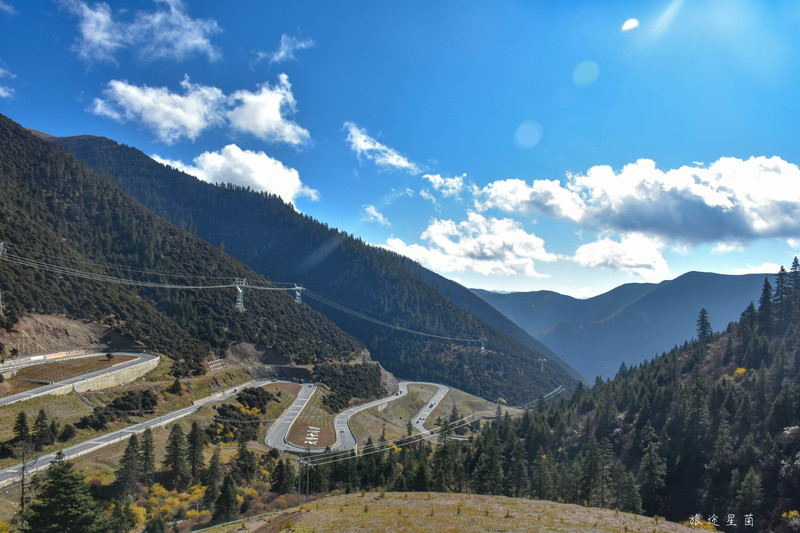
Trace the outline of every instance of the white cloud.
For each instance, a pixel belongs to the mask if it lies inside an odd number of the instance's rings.
[[[120,121],[137,119],[154,132],[161,142],[171,144],[185,137],[193,141],[203,131],[209,127],[222,122],[222,107],[227,99],[219,88],[190,83],[187,76],[180,85],[184,91],[183,95],[173,93],[164,87],[157,88],[131,85],[125,81],[112,80],[103,92],[104,99],[97,98],[90,109],[94,113]]]
[[[787,240],[787,244],[793,249],[796,250],[800,250],[800,239],[792,238],[791,238]]]
[[[315,43],[310,39],[300,39],[294,36],[283,33],[281,37],[279,48],[272,52],[265,52],[261,51],[257,52],[256,63],[264,59],[268,59],[270,64],[282,62],[290,60],[296,60],[294,52],[312,47]]]
[[[14,89],[0,85],[0,98],[9,98],[13,97],[15,93]],[[13,73],[1,67],[0,68],[0,79],[4,78],[13,79],[16,77]]]
[[[781,237],[789,238],[800,234],[800,167],[776,157],[752,157],[748,159],[722,158],[708,166],[686,166],[666,171],[657,168],[653,160],[641,159],[616,172],[610,166],[594,166],[584,174],[569,174],[564,185],[554,180],[535,180],[531,186],[520,180],[497,181],[475,191],[478,209],[498,208],[510,212],[534,211],[553,217],[574,220],[584,227],[599,231],[613,231],[619,233],[640,233],[663,238],[675,244],[692,245],[703,242],[745,242],[758,238]]]
[[[487,275],[507,275],[522,274],[528,276],[543,276],[535,271],[535,261],[553,261],[558,257],[546,251],[544,241],[535,235],[527,233],[518,222],[511,219],[487,218],[478,213],[469,211],[467,220],[457,223],[452,220],[434,220],[422,234],[421,239],[428,242],[428,247],[418,244],[407,244],[399,238],[391,238],[387,240],[386,247],[396,252],[407,256],[435,270],[442,272],[474,272]]]
[[[299,145],[309,141],[310,135],[308,131],[286,118],[287,114],[294,113],[296,104],[287,75],[281,74],[277,85],[273,87],[265,82],[257,93],[241,90],[228,97],[219,88],[191,83],[187,75],[181,83],[183,94],[172,92],[167,87],[153,87],[132,85],[126,81],[112,80],[103,92],[103,98],[96,98],[89,109],[93,113],[119,121],[137,120],[153,131],[160,141],[170,144],[185,138],[195,140],[202,132],[211,127],[228,123],[231,128],[237,131],[251,133],[264,140]]]
[[[287,74],[281,74],[277,85],[273,87],[266,83],[261,86],[259,91],[255,93],[243,90],[235,92],[230,98],[231,102],[239,105],[226,113],[232,127],[239,131],[250,133],[262,139],[270,141],[279,141],[294,145],[300,145],[306,143],[310,138],[309,132],[294,122],[286,119],[285,115],[296,113],[296,102],[291,91],[291,87]]]
[[[729,242],[720,242],[714,245],[712,249],[712,253],[717,254],[723,254],[733,252],[740,252],[744,251],[744,247],[741,242],[731,241]]]
[[[124,47],[134,49],[141,59],[149,61],[156,60],[182,60],[196,53],[205,54],[211,61],[220,58],[220,52],[210,43],[210,36],[220,31],[216,21],[211,19],[205,20],[193,19],[187,14],[184,2],[180,0],[156,0],[157,9],[151,12],[137,11],[132,22],[115,21],[110,5],[103,2],[90,5],[82,0],[62,0],[62,4],[79,19],[79,35],[73,48],[80,58],[88,62],[98,61],[114,62],[116,52]]]
[[[423,175],[423,178],[427,179],[435,189],[439,191],[444,197],[458,197],[464,188],[464,179],[466,176],[466,172],[460,176],[456,176],[451,178],[443,177],[438,174],[427,174]]]
[[[7,3],[2,0],[0,0],[0,11],[1,11],[9,15],[13,15],[17,14],[17,12],[13,6]]]
[[[140,47],[139,52],[142,57],[150,59],[170,59],[181,60],[195,53],[204,54],[211,60],[219,59],[220,53],[211,43],[209,37],[221,30],[214,19],[203,20],[193,19],[186,14],[184,2],[180,0],[157,0],[157,4],[165,4],[168,9],[148,13],[141,11],[137,12],[135,20],[128,29],[131,42]]]
[[[63,4],[67,9],[79,18],[79,28],[80,36],[76,40],[73,49],[82,60],[89,62],[95,61],[114,62],[114,55],[117,50],[127,45],[126,31],[114,22],[110,6],[104,3],[97,3],[91,7],[86,3],[76,0],[64,0]]]
[[[366,130],[360,128],[355,124],[351,122],[345,122],[344,126],[347,130],[347,140],[350,144],[351,149],[356,152],[359,157],[362,155],[373,161],[380,167],[387,167],[405,171],[411,174],[419,174],[421,171],[417,164],[410,161],[395,150],[382,144],[367,134]]]
[[[636,28],[639,26],[639,22],[636,18],[632,18],[625,21],[621,28],[621,31],[625,32]]]
[[[565,188],[556,180],[535,180],[532,185],[528,185],[525,181],[516,179],[494,181],[481,189],[474,188],[473,192],[476,198],[476,207],[480,210],[485,210],[491,208],[498,208],[505,211],[528,213],[533,211],[557,218],[565,218],[577,221],[582,218],[585,207],[584,202],[578,194]]]
[[[173,167],[210,183],[231,183],[280,196],[285,201],[293,203],[296,198],[305,197],[315,201],[319,199],[319,192],[302,184],[298,171],[290,167],[260,151],[243,150],[233,143],[216,152],[204,152],[194,159],[194,165],[187,165],[180,161],[164,159],[156,155],[150,156],[155,160]]]
[[[626,272],[646,280],[660,281],[668,277],[669,271],[667,264],[660,251],[663,245],[660,241],[640,234],[629,234],[621,237],[620,241],[616,241],[609,238],[603,238],[591,243],[579,246],[572,260],[583,266],[590,267],[603,267]]]
[[[426,189],[422,189],[421,191],[420,189],[419,195],[423,198],[430,201],[434,204],[438,203],[437,202],[435,197]]]
[[[765,262],[755,267],[749,264],[745,267],[730,270],[730,273],[735,275],[754,274],[773,274],[779,272],[781,265],[769,262]]]
[[[372,222],[376,222],[383,226],[389,226],[391,225],[387,218],[377,210],[377,209],[374,205],[366,204],[362,206],[364,213],[361,220]]]

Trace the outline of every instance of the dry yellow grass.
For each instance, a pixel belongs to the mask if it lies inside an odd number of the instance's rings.
[[[271,518],[270,522],[254,529],[246,528],[256,533],[271,533],[281,531],[304,532],[450,532],[459,533],[492,531],[549,532],[681,532],[692,531],[688,527],[658,519],[604,509],[590,508],[573,505],[496,496],[456,494],[422,493],[368,493],[331,496],[285,511]]]
[[[307,446],[306,437],[311,427],[315,429],[315,436],[318,437],[316,446],[309,446],[312,448],[324,448],[335,443],[336,439],[333,423],[334,415],[322,409],[322,398],[327,391],[321,386],[317,390],[292,426],[290,431],[287,437],[287,441],[292,444],[303,447]]]

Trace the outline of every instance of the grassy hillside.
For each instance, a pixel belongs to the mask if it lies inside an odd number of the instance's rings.
[[[493,531],[582,532],[683,532],[692,530],[681,525],[647,517],[608,510],[595,509],[572,505],[497,496],[433,493],[372,493],[330,496],[283,512],[268,519],[268,523],[248,530],[258,533],[270,533],[285,530],[297,532],[384,531],[422,532],[427,531],[477,532]]]

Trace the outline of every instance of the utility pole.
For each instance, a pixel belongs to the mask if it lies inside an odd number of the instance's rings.
[[[306,495],[305,502],[307,503],[309,499],[309,478],[310,464],[307,458],[306,460]],[[307,457],[310,455],[309,447],[307,445]]]
[[[295,285],[294,289],[295,291],[295,302],[298,304],[302,303],[301,292],[302,294],[303,287],[296,284]]]
[[[3,259],[2,258],[5,253],[5,249],[4,242],[0,242],[0,259]],[[0,289],[0,316],[4,315],[3,311],[2,298],[2,292]]]
[[[235,277],[234,284],[237,290],[237,298],[235,306],[237,310],[241,311],[245,310],[243,295],[243,288],[247,286],[246,278],[239,279]]]

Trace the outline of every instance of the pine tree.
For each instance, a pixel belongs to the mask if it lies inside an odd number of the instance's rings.
[[[136,434],[132,434],[128,442],[120,462],[120,466],[116,473],[115,490],[121,501],[124,501],[125,497],[132,493],[136,485],[139,481],[142,475],[142,464],[140,448]]]
[[[776,313],[776,317],[780,332],[783,333],[790,317],[791,299],[789,292],[789,275],[782,265],[779,271],[776,275],[775,279],[776,287],[775,285],[774,301]]]
[[[532,468],[532,473],[531,492],[533,497],[542,500],[550,500],[553,496],[552,473],[552,465],[550,460],[541,447],[539,447]]]
[[[238,507],[235,482],[232,475],[228,473],[225,477],[218,497],[215,503],[215,511],[213,517],[214,521],[222,522],[233,519],[237,514]]]
[[[169,470],[169,478],[173,487],[180,491],[183,491],[188,488],[191,480],[191,474],[187,459],[187,445],[185,436],[180,424],[176,423],[172,426],[166,446],[166,454],[163,461],[163,466]]]
[[[514,497],[526,497],[529,492],[529,488],[530,484],[527,465],[528,463],[525,448],[521,440],[517,440],[514,445],[512,452],[508,474],[505,479],[506,485],[506,493]]]
[[[27,416],[24,411],[20,411],[16,417],[13,429],[16,441],[20,443],[30,440],[30,431],[29,426],[27,420]]]
[[[136,518],[130,504],[124,506],[122,503],[118,503],[114,508],[110,521],[109,528],[109,533],[128,533],[136,526]]]
[[[664,479],[666,472],[666,467],[662,459],[658,453],[658,447],[655,441],[648,443],[643,455],[639,472],[638,479],[642,501],[645,511],[650,514],[654,514],[659,511],[661,500],[661,494],[665,486]]]
[[[201,472],[205,466],[204,462],[203,449],[205,442],[205,433],[200,430],[198,422],[194,421],[192,424],[188,439],[188,460],[191,473],[192,483],[196,483],[199,479]]]
[[[59,451],[55,459],[48,468],[44,480],[37,490],[34,502],[26,508],[23,518],[27,524],[25,530],[38,533],[92,533],[106,530],[102,523],[94,500],[90,494],[88,485],[83,480],[82,476],[74,471],[73,464],[65,459],[63,453]]]
[[[772,319],[773,315],[772,288],[767,278],[765,278],[760,299],[759,298],[758,317],[758,325],[762,333],[768,337],[770,337],[772,333]]]
[[[47,420],[47,416],[44,409],[40,409],[33,426],[33,440],[35,448],[38,451],[42,450],[50,441],[50,427]]]
[[[697,321],[697,337],[699,341],[704,342],[711,337],[712,333],[711,325],[708,317],[708,313],[705,308],[701,308]]]
[[[753,467],[751,466],[744,478],[741,484],[738,495],[739,506],[742,511],[751,512],[756,512],[760,509],[764,499],[764,492],[758,475]]]
[[[499,446],[496,434],[489,437],[488,442],[486,442],[484,451],[481,455],[476,466],[474,476],[474,481],[475,491],[479,493],[498,495],[502,493],[503,481],[504,475],[500,458]]]
[[[140,445],[140,455],[141,477],[142,482],[147,485],[152,484],[155,474],[156,468],[154,448],[152,433],[149,427],[142,434]]]
[[[161,515],[156,515],[153,519],[147,522],[144,532],[147,533],[166,533],[166,523],[164,519]]]
[[[255,454],[247,448],[246,441],[241,437],[238,442],[237,454],[235,462],[236,470],[242,478],[242,479],[248,483],[252,480],[258,468],[255,456]]]
[[[220,483],[222,480],[222,473],[220,461],[220,448],[217,446],[210,460],[208,468],[204,474],[203,479],[203,483],[207,488],[204,498],[205,506],[210,508],[218,496],[220,487]]]
[[[593,496],[599,482],[601,473],[603,467],[600,452],[599,445],[596,439],[591,435],[587,452],[582,464],[582,492],[590,507],[594,505]]]

